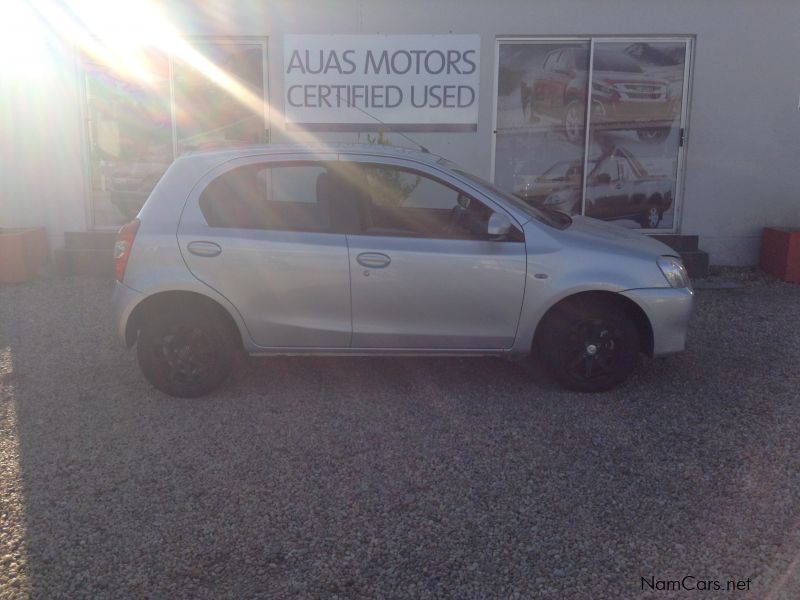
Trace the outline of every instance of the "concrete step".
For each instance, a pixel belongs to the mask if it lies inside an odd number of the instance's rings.
[[[111,277],[115,275],[113,255],[113,250],[73,249],[62,248],[54,250],[54,265],[57,272],[68,275],[92,275],[104,277]]]
[[[650,236],[655,239],[664,243],[679,252],[688,251],[695,251],[699,249],[698,244],[699,239],[697,235],[660,234]]]
[[[680,251],[679,253],[689,274],[692,279],[705,277],[708,273],[709,261],[709,254],[701,250],[690,250],[688,251]]]
[[[85,232],[65,232],[65,249],[70,250],[104,250],[113,251],[117,233],[113,231],[89,231]]]
[[[63,249],[56,251],[54,257],[57,270],[66,274],[94,275],[105,277],[114,277],[113,249],[116,238],[116,232],[110,231],[89,231],[87,232],[65,232],[65,244]]]

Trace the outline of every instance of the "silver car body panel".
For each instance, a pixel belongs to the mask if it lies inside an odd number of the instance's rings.
[[[652,326],[654,346],[653,351],[653,356],[664,356],[685,350],[688,325],[692,311],[694,299],[694,293],[690,288],[630,289],[621,294],[633,301],[643,309]]]
[[[524,293],[526,261],[524,244],[485,241],[424,239],[394,237],[348,236],[352,279],[353,346],[364,348],[436,348],[509,349],[514,343]],[[386,267],[372,268],[359,261],[366,253],[386,257]]]
[[[231,316],[241,332],[245,350],[253,354],[528,354],[541,317],[560,300],[581,292],[598,291],[621,294],[638,305],[652,323],[655,356],[683,350],[693,296],[690,289],[671,289],[655,263],[659,255],[675,255],[674,251],[655,240],[614,225],[578,216],[564,231],[549,226],[471,182],[434,155],[402,149],[368,146],[339,145],[310,148],[267,146],[191,154],[177,159],[154,189],[139,215],[141,222],[126,269],[124,284],[118,284],[113,299],[120,337],[125,337],[128,320],[138,304],[154,294],[179,290],[201,294],[219,303]],[[222,171],[253,161],[336,160],[375,162],[410,167],[459,187],[496,211],[506,213],[524,234],[525,242],[451,240],[208,228],[196,202],[204,186]],[[191,241],[216,243],[224,247],[219,257],[199,256],[186,251]],[[369,253],[389,256],[390,266],[380,267]]]

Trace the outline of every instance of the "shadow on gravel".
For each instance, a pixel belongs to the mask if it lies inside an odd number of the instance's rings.
[[[797,311],[800,289],[775,285],[700,294],[688,353],[663,360],[647,360],[624,388],[599,396],[568,394],[516,365],[495,359],[279,358],[243,361],[234,380],[212,397],[196,400],[171,399],[151,389],[140,376],[132,354],[117,346],[111,329],[108,284],[91,280],[59,279],[0,289],[0,345],[14,353],[14,396],[3,396],[4,406],[12,405],[19,447],[20,498],[3,499],[24,535],[26,558],[22,563],[33,597],[388,597],[642,597],[641,577],[752,578],[753,597],[764,597],[775,585],[798,549],[800,492],[798,376],[793,359],[783,350],[800,339],[800,319],[778,321],[774,315]]]

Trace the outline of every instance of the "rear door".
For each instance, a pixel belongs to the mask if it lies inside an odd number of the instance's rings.
[[[342,194],[348,195],[359,211],[358,230],[348,233],[349,257],[352,274],[353,348],[422,349],[503,349],[511,347],[515,338],[525,286],[526,254],[522,229],[515,226],[511,234],[501,239],[490,239],[486,233],[489,216],[499,207],[492,207],[461,190],[456,180],[420,165],[391,164],[378,159],[342,155],[341,167],[349,170]]]
[[[270,348],[346,348],[350,346],[351,328],[349,268],[346,237],[332,226],[326,189],[327,162],[336,156],[324,156],[269,159],[254,157],[232,161],[211,172],[195,188],[184,209],[178,231],[180,249],[188,267],[195,276],[228,298],[240,313],[255,344]]]

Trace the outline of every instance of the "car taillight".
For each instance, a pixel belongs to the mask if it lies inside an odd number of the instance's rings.
[[[126,267],[134,241],[135,236],[138,230],[140,223],[138,218],[122,226],[118,233],[114,248],[114,256],[116,277],[117,281],[122,282],[125,272]]]

